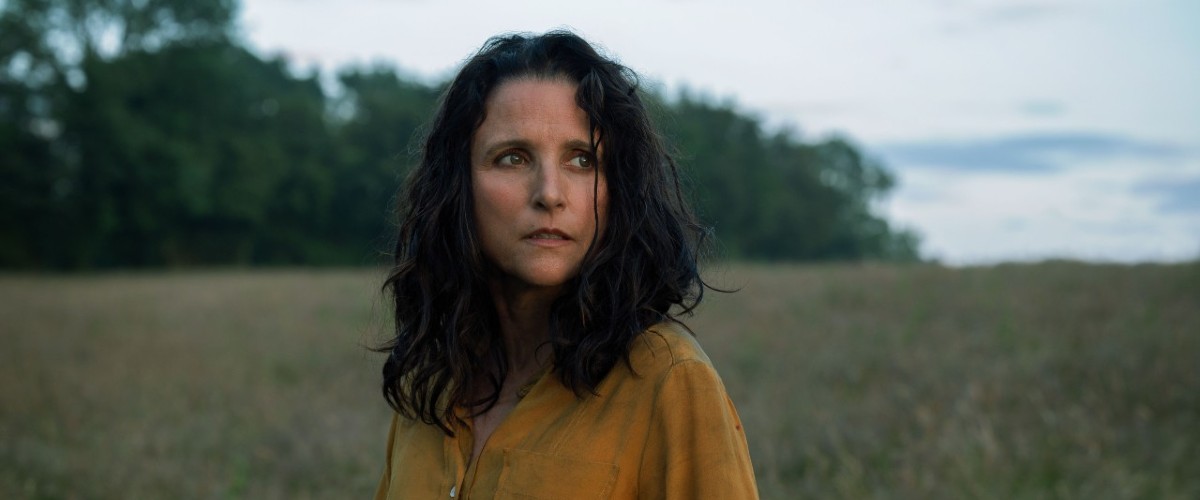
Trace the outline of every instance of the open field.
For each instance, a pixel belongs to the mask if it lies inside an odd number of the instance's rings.
[[[1200,265],[1119,266],[1049,263],[960,269],[934,267],[729,265],[709,273],[715,284],[743,289],[730,295],[713,293],[691,324],[721,373],[743,417],[763,498],[1200,498]],[[365,351],[386,329],[387,312],[377,292],[382,270],[255,270],[188,273],[0,277],[0,498],[368,498],[381,471],[389,411],[377,391],[379,356]]]

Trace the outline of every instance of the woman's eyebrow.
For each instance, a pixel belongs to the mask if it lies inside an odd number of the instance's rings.
[[[567,149],[578,149],[588,151],[592,151],[592,144],[586,141],[579,139],[573,139],[568,141],[565,145]]]
[[[513,139],[508,139],[488,144],[484,152],[485,157],[494,155],[502,150],[514,148],[519,149],[531,149],[531,145],[529,141],[523,139],[515,138]]]
[[[491,156],[503,150],[512,148],[530,150],[534,149],[531,142],[527,140],[518,138],[504,139],[494,143],[488,144],[483,154],[486,157]],[[592,144],[582,139],[572,139],[563,144],[564,149],[575,149],[587,151],[592,151]]]

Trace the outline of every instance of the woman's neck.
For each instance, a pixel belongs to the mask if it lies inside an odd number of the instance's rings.
[[[503,283],[494,282],[491,288],[501,336],[504,342],[508,360],[510,376],[527,377],[536,373],[548,363],[551,352],[546,349],[539,349],[549,338],[549,317],[551,306],[560,291],[553,289],[538,289],[525,286],[507,286]]]

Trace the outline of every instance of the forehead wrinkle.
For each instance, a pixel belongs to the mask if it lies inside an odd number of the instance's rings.
[[[536,110],[537,116],[529,117],[530,113],[517,112],[493,113],[487,118],[494,119],[495,124],[489,124],[487,120],[481,124],[479,129],[483,129],[486,125],[492,125],[492,142],[504,142],[509,143],[530,142],[530,138],[548,138],[556,139],[561,143],[573,148],[583,147],[590,148],[590,142],[585,139],[587,129],[586,116],[578,116],[563,120],[561,115],[548,116],[552,113],[540,113]],[[544,109],[539,103],[538,108]]]

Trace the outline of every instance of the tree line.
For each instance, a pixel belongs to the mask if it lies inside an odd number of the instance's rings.
[[[332,85],[322,85],[320,73],[298,74],[283,57],[262,57],[248,50],[236,34],[234,0],[9,0],[0,14],[0,268],[46,269],[273,264],[358,265],[385,262],[398,188],[416,159],[414,149],[444,84],[425,84],[385,66],[343,68]],[[894,186],[894,176],[843,138],[806,142],[786,132],[767,132],[758,119],[728,104],[684,94],[672,99],[647,93],[663,131],[676,151],[701,218],[714,228],[721,255],[737,259],[802,260],[917,259],[917,236],[891,226],[872,206]]]

